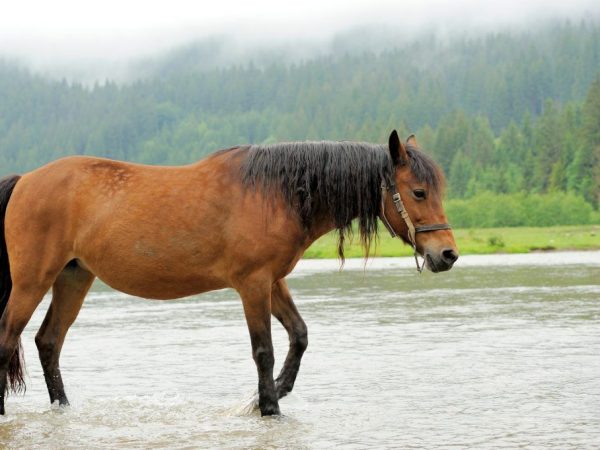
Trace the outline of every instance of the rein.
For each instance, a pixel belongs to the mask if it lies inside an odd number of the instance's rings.
[[[403,203],[400,195],[394,183],[387,184],[384,180],[381,186],[382,193],[381,198],[381,207],[383,223],[390,233],[392,238],[401,237],[394,231],[385,214],[385,208],[384,195],[386,191],[390,191],[392,194],[392,199],[397,211],[403,219],[407,227],[409,240],[414,252],[414,257],[418,272],[421,274],[425,266],[425,258],[422,264],[419,263],[416,242],[416,234],[422,232],[428,232],[442,230],[447,230],[452,229],[450,225],[446,223],[419,226],[415,227]]]

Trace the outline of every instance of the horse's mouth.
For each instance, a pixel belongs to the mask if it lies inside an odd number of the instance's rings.
[[[433,261],[435,260],[428,252],[425,256],[426,266],[432,273],[437,273],[450,270],[454,264],[449,264],[442,260]]]
[[[431,272],[436,273],[439,271],[436,266],[434,262],[432,257],[428,254],[425,255],[426,266]]]

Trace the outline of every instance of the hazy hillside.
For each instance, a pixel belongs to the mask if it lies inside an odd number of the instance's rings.
[[[569,191],[597,204],[599,184],[593,169],[599,157],[593,123],[600,123],[600,110],[594,109],[595,94],[589,90],[600,69],[600,23],[589,22],[549,24],[534,31],[506,32],[450,39],[443,42],[432,35],[413,40],[379,36],[366,46],[364,33],[338,37],[331,52],[314,57],[286,58],[280,49],[248,63],[218,67],[223,52],[218,40],[184,47],[161,58],[139,64],[140,80],[123,85],[110,82],[88,86],[46,79],[6,62],[0,64],[0,174],[25,171],[66,154],[90,154],[151,163],[178,164],[193,161],[212,151],[237,144],[303,139],[348,139],[384,142],[392,127],[406,134],[414,132],[444,167],[450,180],[450,197],[465,198],[486,190],[498,193]]]

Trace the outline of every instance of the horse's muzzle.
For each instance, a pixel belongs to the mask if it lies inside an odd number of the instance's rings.
[[[455,249],[447,248],[442,250],[438,253],[434,253],[426,252],[425,256],[426,266],[428,269],[435,273],[446,271],[451,269],[459,256]]]

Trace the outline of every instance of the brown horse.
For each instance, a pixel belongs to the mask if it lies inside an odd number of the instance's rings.
[[[4,395],[8,389],[24,389],[20,335],[47,291],[52,287],[52,299],[47,315],[35,338],[51,402],[68,405],[59,367],[59,356],[67,331],[76,318],[95,276],[115,289],[137,296],[155,299],[171,299],[232,286],[241,296],[258,374],[259,407],[263,415],[279,414],[278,400],[292,390],[307,343],[307,329],[292,300],[285,279],[306,250],[318,237],[336,228],[339,234],[339,252],[342,259],[344,237],[352,232],[351,221],[357,218],[360,237],[367,251],[377,232],[377,221],[382,218],[391,232],[398,235],[425,257],[426,265],[434,272],[450,269],[458,256],[453,236],[446,221],[441,202],[442,174],[431,160],[417,149],[413,138],[403,145],[393,131],[388,146],[349,142],[310,142],[238,147],[220,151],[197,163],[180,167],[153,167],[88,157],[66,157],[22,176],[10,176],[0,181],[0,362],[0,412],[4,414]],[[282,323],[289,335],[290,347],[280,375],[273,379],[274,358],[271,337],[271,313]]]

